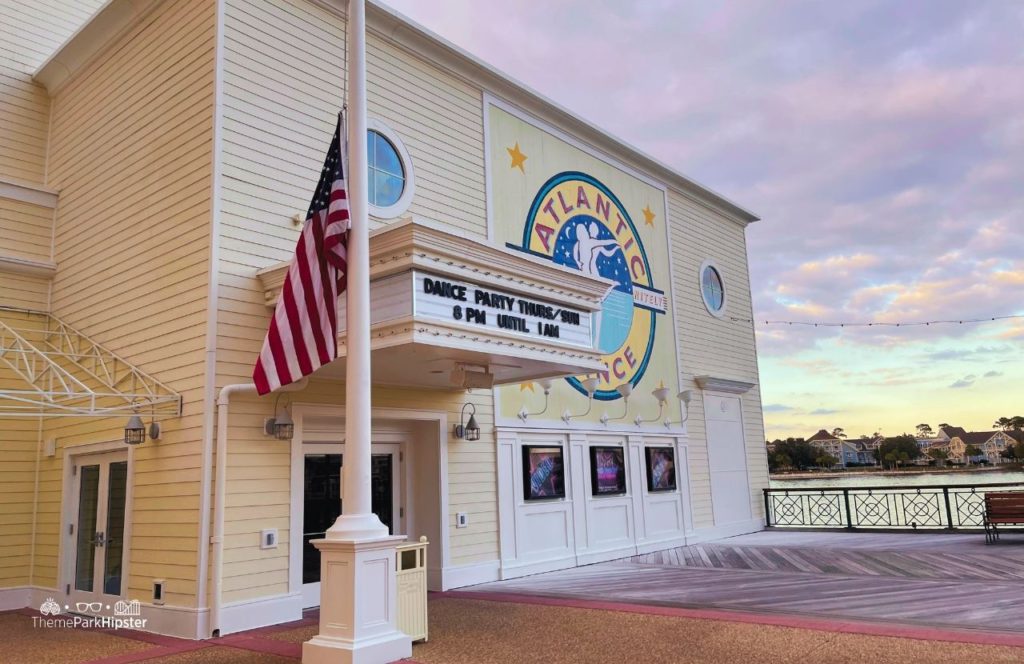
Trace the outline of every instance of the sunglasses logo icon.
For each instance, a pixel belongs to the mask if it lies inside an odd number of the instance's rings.
[[[77,602],[75,606],[77,612],[84,613],[90,612],[95,613],[101,611],[103,607],[103,602],[93,602],[89,603],[85,602]]]

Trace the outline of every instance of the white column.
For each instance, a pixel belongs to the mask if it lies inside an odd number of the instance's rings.
[[[321,600],[319,633],[303,645],[303,664],[383,664],[411,657],[411,639],[397,629],[396,557],[395,546],[406,538],[389,536],[388,529],[371,510],[371,396],[367,148],[366,127],[365,0],[350,0],[347,19],[348,105],[348,170],[346,174],[352,224],[348,242],[347,337],[345,453],[343,465],[343,513],[327,531],[324,539],[312,542],[321,553]]]
[[[368,194],[365,50],[365,8],[363,0],[350,0],[347,34],[348,88],[348,154],[346,180],[350,204],[351,226],[348,241],[348,285],[346,293],[347,321],[345,452],[343,466],[343,513],[326,533],[326,539],[361,539],[388,535],[388,529],[371,510],[371,389]]]

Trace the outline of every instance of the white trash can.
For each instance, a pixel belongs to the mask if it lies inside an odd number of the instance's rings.
[[[413,642],[426,641],[428,636],[427,581],[427,549],[428,541],[425,536],[421,536],[419,542],[401,545],[396,548],[397,606],[398,606],[397,625],[399,629],[411,637]]]

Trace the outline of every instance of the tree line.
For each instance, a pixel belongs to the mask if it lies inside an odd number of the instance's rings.
[[[771,471],[787,468],[802,470],[814,468],[830,468],[841,461],[837,458],[802,438],[790,438],[774,441],[774,451],[768,454],[769,467]],[[907,434],[886,438],[877,448],[869,451],[872,456],[872,463],[879,463],[888,467],[897,467],[920,457],[922,453],[914,436]]]
[[[841,461],[803,438],[791,438],[773,440],[774,450],[768,454],[769,470],[790,469],[804,470],[814,468],[831,468]],[[876,449],[870,450],[873,464],[877,463],[895,469],[926,454],[917,443],[917,439],[934,438],[935,432],[926,422],[916,426],[917,436],[906,434],[885,438]],[[999,417],[992,425],[998,430],[1019,432],[1024,430],[1024,416]],[[1000,455],[1011,461],[1024,461],[1024,442],[1016,442],[1008,445]],[[949,455],[944,449],[930,449],[926,455],[936,461],[945,461]],[[965,447],[965,454],[969,459],[984,454],[983,450],[971,443]],[[835,438],[844,440],[847,436],[842,428],[834,428],[830,434]],[[861,441],[877,440],[880,436],[877,432],[871,436],[862,436]],[[949,423],[940,423],[938,429],[950,427]]]

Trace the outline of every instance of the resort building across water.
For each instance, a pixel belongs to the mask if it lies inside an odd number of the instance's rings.
[[[153,632],[198,639],[296,619],[320,601],[320,556],[312,545],[340,512],[345,442],[345,332],[339,335],[339,357],[307,380],[258,398],[250,378],[344,97],[345,2],[330,0],[53,0],[12,5],[0,42],[0,364],[0,609],[131,604]],[[755,215],[600,130],[386,8],[371,3],[368,10],[373,411],[373,509],[394,534],[428,538],[428,587],[442,590],[618,558],[759,530],[764,524],[762,490],[768,483],[745,236]]]

